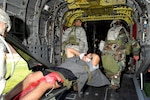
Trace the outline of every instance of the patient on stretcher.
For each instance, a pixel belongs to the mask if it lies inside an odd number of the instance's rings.
[[[95,54],[83,55],[81,58],[81,54],[77,54],[79,53],[75,51],[70,48],[68,48],[67,54],[69,53],[71,54],[67,55],[68,57],[65,62],[58,66],[54,67],[50,67],[50,69],[46,69],[41,71],[34,72],[28,75],[24,80],[19,83],[9,92],[5,95],[4,96],[4,100],[36,100],[40,99],[45,92],[49,89],[54,89],[59,88],[63,86],[66,86],[68,90],[69,89],[71,88],[73,82],[76,81],[77,81],[78,91],[79,94],[81,90],[85,84],[92,86],[98,87],[110,84],[108,80],[103,74],[97,66],[99,64],[100,58]],[[95,63],[98,62],[97,64]],[[73,57],[72,55],[73,53]]]

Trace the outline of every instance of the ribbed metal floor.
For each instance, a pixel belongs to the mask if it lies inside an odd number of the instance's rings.
[[[107,97],[107,88],[108,90],[107,86],[96,88],[97,87],[93,87],[87,86],[89,87],[85,88],[85,92],[83,92],[82,97],[79,97],[76,92],[70,91],[65,98],[65,100],[113,100]],[[124,76],[123,75],[121,87],[118,91],[119,96],[119,100],[138,100],[138,97],[136,93],[132,78],[131,78]]]

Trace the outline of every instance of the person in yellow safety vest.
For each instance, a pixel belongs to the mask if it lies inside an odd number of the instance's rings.
[[[121,72],[125,69],[126,65],[126,55],[130,55],[130,51],[133,55],[133,58],[137,61],[139,58],[140,46],[138,42],[131,36],[129,34],[126,29],[122,26],[121,21],[122,20],[113,20],[111,24],[110,23],[111,28],[108,31],[107,38],[104,45],[101,56],[102,56],[102,63],[105,73],[106,71],[106,76],[110,79],[111,85],[110,84],[110,89],[113,89],[115,92],[120,86],[120,84]]]
[[[63,35],[62,36],[62,50],[63,56],[62,54],[63,61],[65,60],[66,56],[65,50],[66,48],[70,48],[74,49],[79,52],[82,53],[87,53],[88,49],[88,46],[86,33],[83,27],[82,26],[82,21],[79,19],[75,19],[72,26],[68,28],[65,30]]]
[[[4,39],[6,34],[5,33],[9,31],[11,27],[10,17],[8,15],[4,10],[0,9],[0,61],[1,59],[0,64],[0,97],[4,89],[6,81],[5,79],[6,71],[6,58],[7,48],[5,43],[6,43]]]

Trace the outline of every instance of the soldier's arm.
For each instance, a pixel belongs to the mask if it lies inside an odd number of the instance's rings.
[[[81,29],[80,34],[81,32],[80,37],[80,42],[81,40],[84,44],[84,48],[83,46],[84,50],[83,52],[87,52],[88,49],[87,38],[85,30],[82,28]]]
[[[62,42],[64,42],[68,40],[68,33],[69,33],[71,28],[69,28],[65,30],[63,35],[62,36]]]
[[[132,37],[130,37],[130,41],[132,45],[132,52],[134,60],[137,60],[135,61],[139,60],[140,46],[138,42],[139,41],[137,41]]]
[[[69,58],[75,56],[80,56],[80,53],[74,49],[70,48],[66,48],[66,52],[67,58]]]
[[[140,51],[140,46],[138,42],[139,41],[136,41],[132,36],[131,38],[132,50],[132,54],[135,55],[139,55]]]

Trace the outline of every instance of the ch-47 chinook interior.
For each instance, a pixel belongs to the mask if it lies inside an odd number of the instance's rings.
[[[83,22],[83,26],[86,32],[88,43],[89,49],[93,52],[97,52],[99,47],[99,41],[105,40],[107,33],[108,29],[110,28],[110,24],[114,19],[118,19],[122,20],[122,23],[132,36],[140,43],[141,49],[140,56],[140,60],[136,62],[133,61],[131,56],[127,63],[131,66],[127,68],[128,70],[123,75],[121,86],[119,90],[120,100],[132,100],[130,99],[139,100],[146,100],[150,99],[146,94],[146,91],[144,91],[144,84],[150,81],[150,77],[148,72],[150,65],[150,36],[149,32],[150,26],[149,22],[150,20],[150,0],[0,0],[0,6],[10,15],[12,23],[12,28],[10,32],[6,35],[6,41],[11,44],[20,55],[28,64],[29,70],[38,70],[43,69],[34,67],[35,63],[42,63],[47,68],[54,65],[58,65],[62,63],[61,56],[61,41],[63,32],[65,28],[71,26],[75,18],[80,18]],[[107,96],[107,92],[105,87],[100,87],[96,88],[87,86],[84,93],[82,98],[79,98],[75,92],[71,91],[65,92],[65,88],[59,90],[54,92],[54,97],[49,96],[42,99],[44,100],[48,100],[55,97],[59,100],[63,98],[67,100],[67,98],[73,100],[108,100]]]

